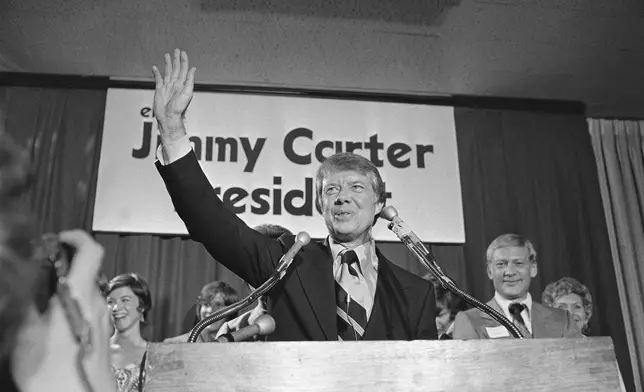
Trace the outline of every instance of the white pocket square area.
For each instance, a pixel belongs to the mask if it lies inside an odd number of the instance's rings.
[[[486,327],[486,331],[490,339],[498,338],[509,337],[509,333],[506,328],[502,326],[497,326],[499,327]]]

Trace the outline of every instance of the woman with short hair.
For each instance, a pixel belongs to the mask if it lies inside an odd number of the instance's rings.
[[[111,361],[119,392],[127,392],[142,391],[142,381],[144,377],[144,365],[148,342],[141,335],[141,326],[146,323],[148,313],[152,306],[151,297],[147,282],[137,274],[130,273],[116,276],[108,282],[105,294],[114,331],[110,341]]]
[[[583,335],[588,335],[590,329],[588,324],[593,312],[593,299],[587,287],[576,279],[569,277],[564,277],[556,281],[547,285],[542,295],[542,303],[549,306],[566,310],[571,313]]]
[[[213,281],[203,286],[197,299],[195,310],[195,314],[194,325],[218,311],[226,307],[239,301],[239,294],[232,286],[225,282],[221,281]],[[227,322],[237,317],[236,313],[226,318],[211,324],[206,327],[197,338],[196,342],[213,342],[225,332],[219,330]],[[164,343],[183,343],[187,342],[190,332],[181,335],[165,339]]]

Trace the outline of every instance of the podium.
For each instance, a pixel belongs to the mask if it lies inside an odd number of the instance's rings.
[[[313,342],[288,342],[151,344],[148,350],[144,392],[274,391],[509,391],[620,391],[620,383],[612,340],[608,337],[574,339],[525,339],[415,341]]]

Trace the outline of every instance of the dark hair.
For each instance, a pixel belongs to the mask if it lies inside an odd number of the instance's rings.
[[[316,176],[316,198],[315,202],[317,211],[322,214],[322,184],[324,179],[330,174],[345,171],[356,171],[371,178],[372,182],[372,187],[378,198],[378,202],[382,203],[384,208],[386,201],[386,195],[385,184],[381,176],[377,167],[369,160],[357,154],[344,152],[346,153],[337,153],[326,159],[318,169]],[[374,224],[378,217],[377,214],[374,218]]]
[[[227,306],[239,301],[239,294],[234,288],[227,283],[222,281],[213,281],[203,286],[200,293],[199,299],[204,301],[213,302],[217,295],[221,295],[223,298],[225,306]],[[200,317],[201,304],[198,303],[196,309],[196,314],[199,319]],[[231,319],[236,317],[235,314]]]
[[[107,284],[105,288],[104,294],[106,297],[115,290],[124,287],[129,287],[139,300],[139,310],[143,316],[143,322],[147,322],[147,315],[152,307],[152,302],[148,284],[144,278],[134,273],[128,273],[119,275],[111,279]]]
[[[450,322],[453,321],[458,313],[467,309],[467,305],[462,298],[458,297],[448,290],[444,288],[439,284],[434,284],[434,291],[436,300],[437,316],[442,309],[447,309],[450,313]]]
[[[273,239],[277,239],[285,234],[292,235],[294,234],[291,231],[282,226],[274,224],[264,224],[253,227],[253,229],[259,232],[264,235],[269,237]]]

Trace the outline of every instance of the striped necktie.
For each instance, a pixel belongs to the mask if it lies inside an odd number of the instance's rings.
[[[527,308],[526,305],[519,303],[511,303],[509,306],[509,310],[513,317],[513,322],[517,327],[525,338],[533,337],[529,331],[521,314],[522,311]]]
[[[364,334],[367,323],[367,313],[365,309],[365,301],[369,295],[369,291],[364,278],[359,269],[359,260],[354,250],[345,251],[341,256],[341,265],[336,277],[335,287],[336,291],[338,335],[338,340],[360,340]]]

